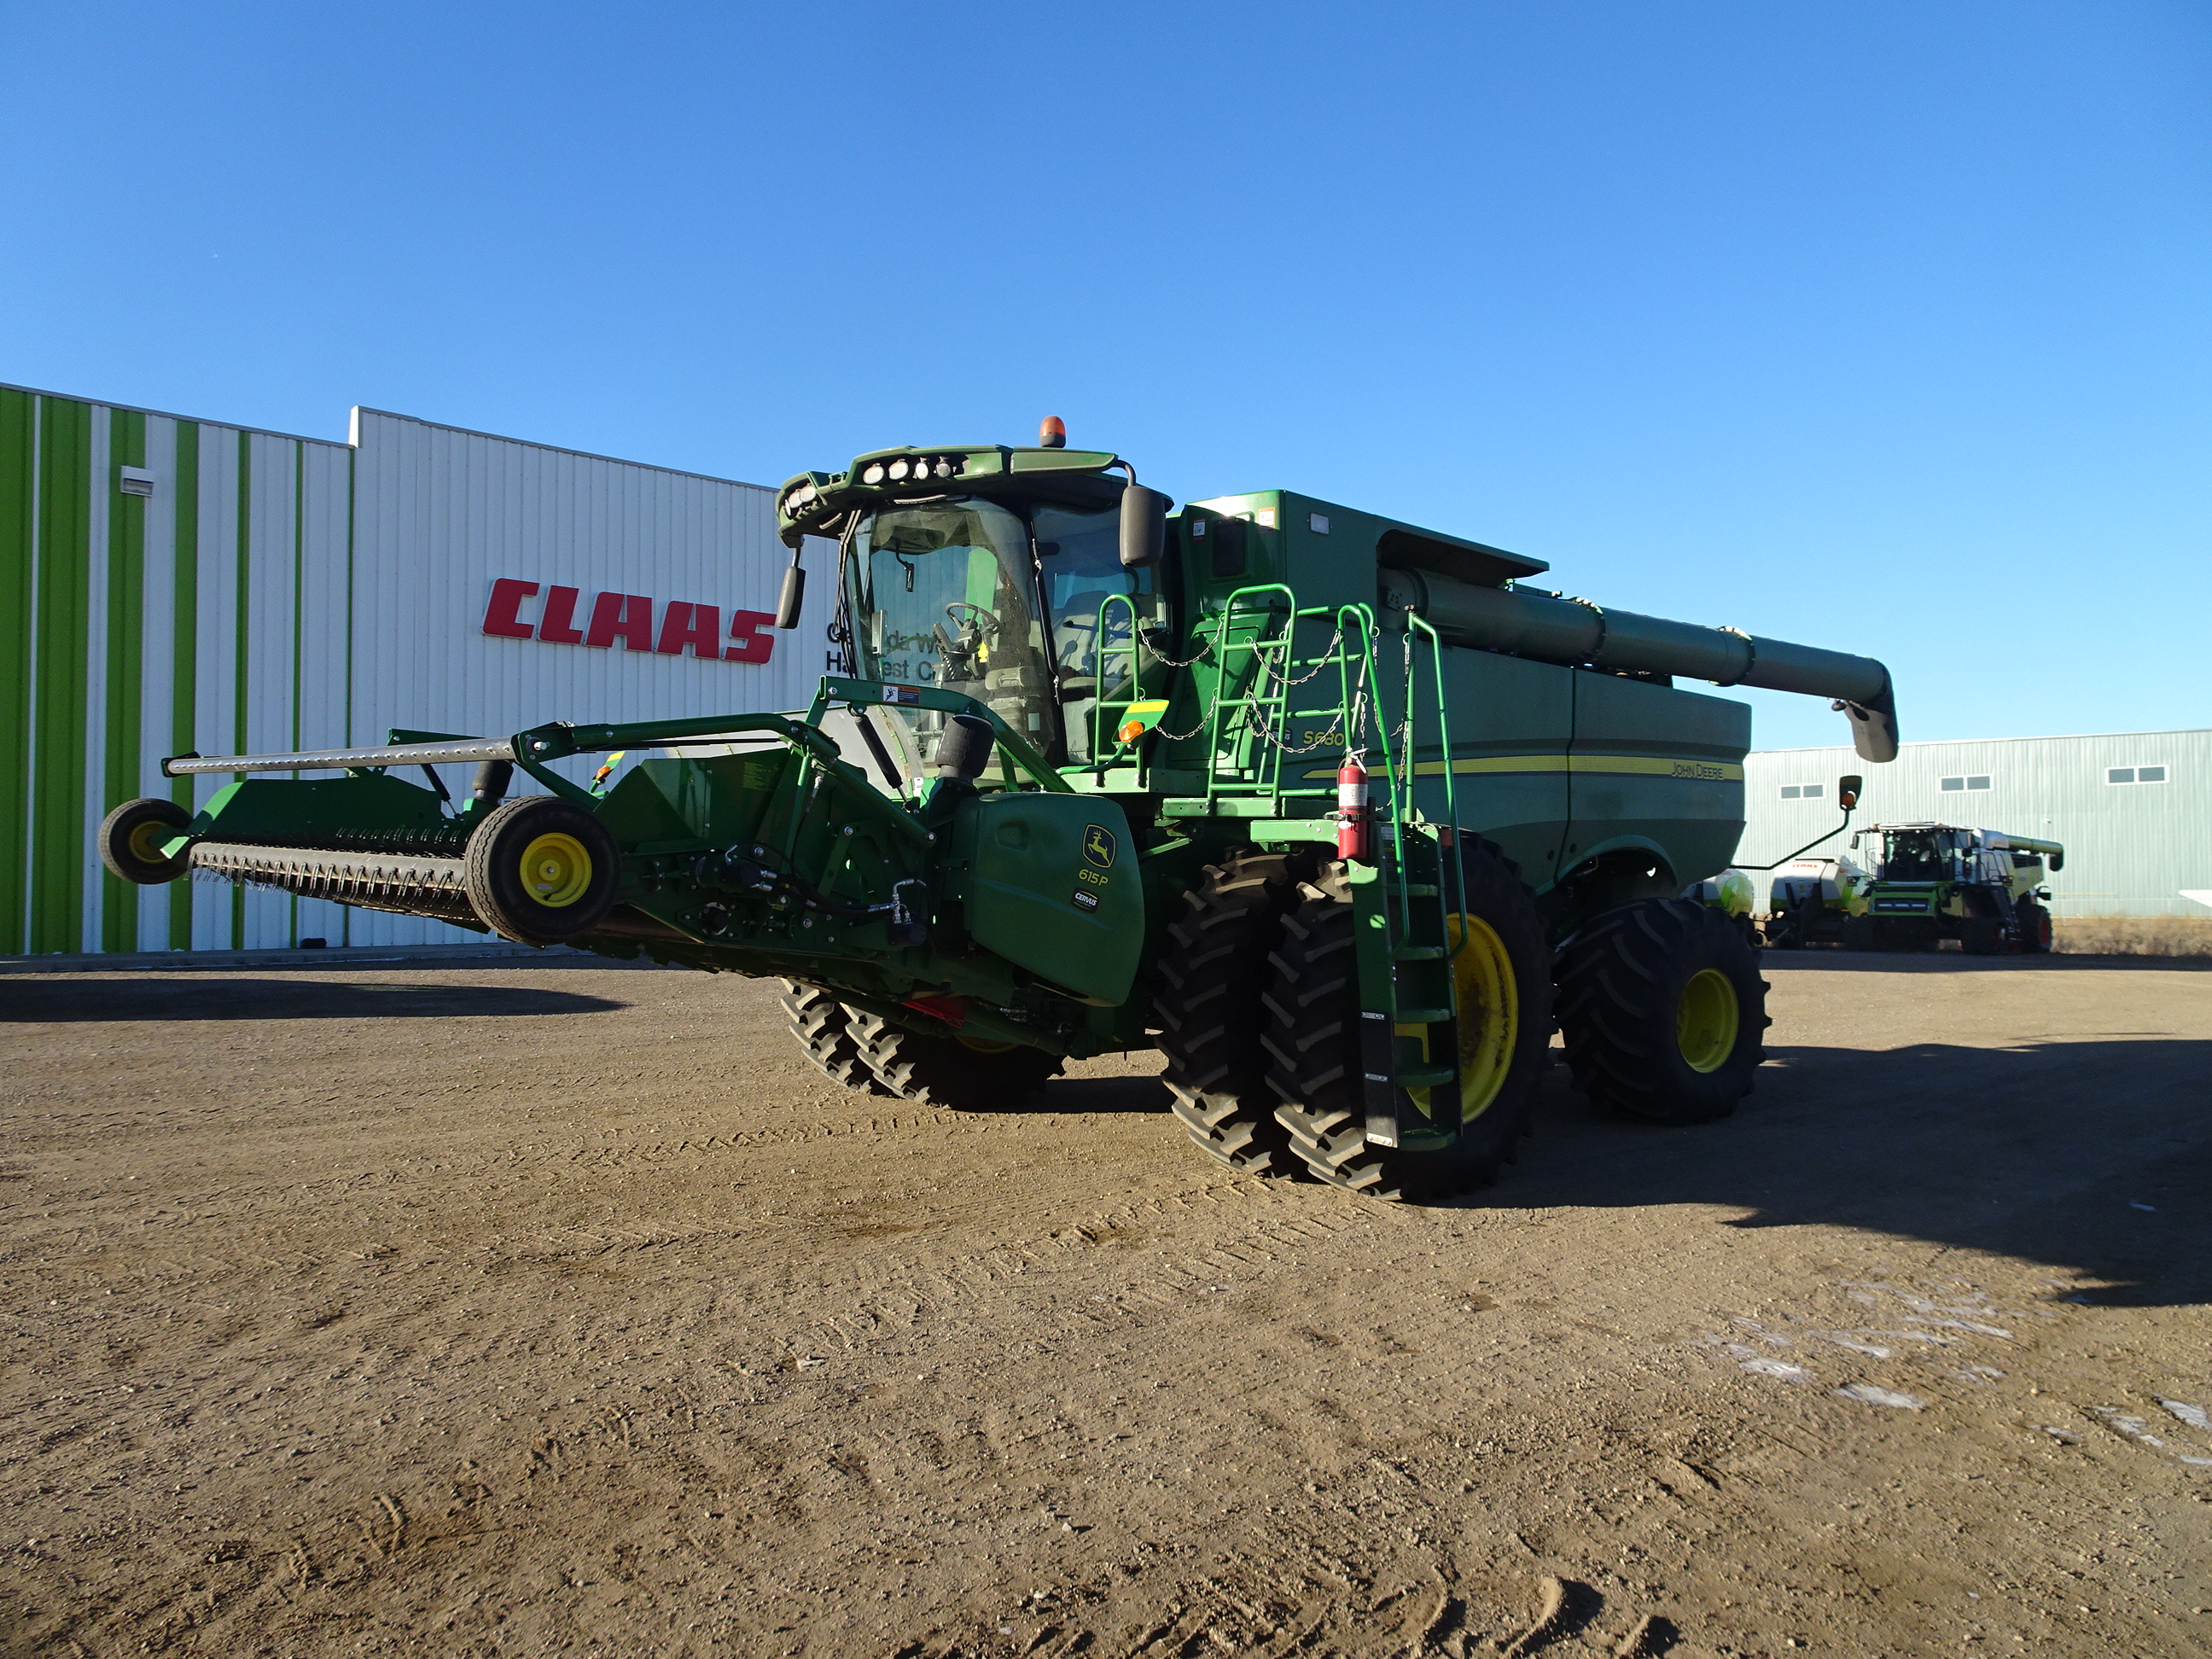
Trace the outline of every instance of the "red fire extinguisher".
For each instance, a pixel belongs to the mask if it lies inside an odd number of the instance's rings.
[[[1337,856],[1347,861],[1372,863],[1372,821],[1368,789],[1368,774],[1357,755],[1347,753],[1337,774]]]

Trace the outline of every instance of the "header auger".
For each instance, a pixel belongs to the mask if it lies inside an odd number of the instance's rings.
[[[795,558],[779,623],[799,622],[796,550],[806,534],[836,539],[839,577],[830,635],[844,661],[805,710],[602,726],[550,724],[493,738],[397,730],[377,749],[169,760],[166,772],[242,774],[193,816],[161,799],[118,806],[101,831],[108,867],[128,881],[170,881],[191,870],[596,952],[785,979],[793,1035],[837,1081],[954,1108],[1026,1093],[1071,1058],[1158,1042],[1177,1115],[1209,1154],[1248,1173],[1300,1172],[1382,1197],[1434,1197],[1492,1177],[1525,1129],[1555,1021],[1579,1087],[1630,1114],[1674,1123],[1721,1117],[1751,1088],[1766,1020],[1753,950],[1723,916],[1676,895],[1729,865],[1741,830],[1746,708],[1673,685],[1677,675],[1832,697],[1868,759],[1891,759],[1898,739],[1888,673],[1872,659],[1607,610],[1533,586],[1540,561],[1285,491],[1220,497],[1173,509],[1114,454],[1067,449],[1052,434],[1036,448],[957,445],[880,451],[784,485],[777,512]],[[602,790],[557,769],[569,757],[659,748]],[[474,765],[470,796],[456,804],[436,768]]]

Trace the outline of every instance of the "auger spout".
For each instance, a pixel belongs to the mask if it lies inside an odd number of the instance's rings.
[[[1856,751],[1869,762],[1893,760],[1899,742],[1890,676],[1883,663],[1870,658],[1651,617],[1524,589],[1476,585],[1439,572],[1385,568],[1380,572],[1385,605],[1419,614],[1451,643],[1568,665],[1704,679],[1723,686],[1745,685],[1834,699],[1850,719]]]

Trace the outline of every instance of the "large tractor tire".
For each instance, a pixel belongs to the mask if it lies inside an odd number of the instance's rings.
[[[593,813],[569,802],[550,796],[532,796],[507,801],[493,811],[469,836],[465,853],[464,883],[469,902],[485,925],[512,941],[542,947],[558,944],[595,927],[611,907],[620,880],[620,854],[615,840]]]
[[[2000,920],[1992,916],[1968,916],[1961,920],[1960,937],[1962,952],[1969,955],[1987,956],[1998,954],[2005,944],[2003,929]]]
[[[871,1071],[893,1096],[917,1103],[964,1109],[1007,1107],[1036,1092],[1063,1067],[1060,1057],[1019,1044],[990,1042],[952,1035],[927,1035],[895,1024],[878,1015],[854,1011],[847,1026]]]
[[[159,798],[141,798],[125,802],[108,813],[100,826],[97,840],[99,853],[106,869],[120,879],[134,884],[152,885],[174,881],[189,869],[189,853],[173,858],[163,857],[160,846],[189,826],[192,820],[191,813],[174,802]]]
[[[1174,1112],[1192,1139],[1211,1156],[1238,1173],[1280,1176],[1300,1168],[1287,1130],[1274,1115],[1277,1097],[1268,1083],[1264,996],[1272,981],[1271,957],[1281,939],[1283,918],[1297,907],[1320,861],[1317,853],[1248,851],[1207,867],[1199,885],[1183,896],[1183,915],[1169,927],[1153,1002]]]
[[[787,980],[781,1002],[792,1034],[810,1060],[831,1080],[864,1093],[889,1097],[893,1091],[876,1076],[849,1024],[857,1012],[820,988]]]
[[[2049,953],[2053,948],[2054,928],[2050,910],[2033,898],[2022,897],[2016,905],[2021,951],[2032,954]]]
[[[1492,844],[1466,837],[1462,844],[1466,912],[1452,924],[1463,945],[1455,957],[1462,1079],[1462,1126],[1451,1144],[1434,1150],[1382,1147],[1367,1140],[1358,1028],[1361,1012],[1355,965],[1354,909],[1344,865],[1332,860],[1303,889],[1304,903],[1285,917],[1268,994],[1270,1080],[1280,1100],[1275,1113],[1296,1153],[1318,1180],[1370,1196],[1412,1202],[1434,1201],[1493,1181],[1527,1131],[1546,1067],[1550,1030],[1550,978],[1544,930],[1531,896],[1514,866]],[[1414,1102],[1401,1103],[1401,1121],[1411,1127],[1422,1121]]]
[[[1577,1087],[1593,1101],[1635,1117],[1671,1124],[1700,1123],[1726,1117],[1753,1085],[1753,1073],[1764,1057],[1765,985],[1753,957],[1732,927],[1695,902],[1648,898],[1603,913],[1579,930],[1563,947],[1557,960],[1558,1013],[1569,1065]]]
[[[1846,917],[1842,926],[1841,944],[1843,950],[1854,952],[1870,952],[1882,951],[1886,946],[1881,924],[1870,915],[1861,915]]]

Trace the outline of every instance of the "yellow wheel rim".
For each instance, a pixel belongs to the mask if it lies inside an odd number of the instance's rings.
[[[993,1054],[1012,1051],[1018,1045],[1010,1042],[994,1042],[956,1034],[956,1041],[965,1048],[980,1054]]]
[[[1462,1093],[1459,1114],[1462,1122],[1471,1121],[1493,1105],[1508,1077],[1517,1042],[1519,1024],[1517,985],[1510,956],[1496,931],[1480,917],[1451,916],[1446,921],[1455,953],[1451,959],[1455,991]],[[1425,1036],[1429,1027],[1400,1027],[1401,1036]],[[1426,1110],[1430,1091],[1407,1091]]]
[[[1707,1074],[1719,1068],[1731,1055],[1735,1047],[1740,1023],[1739,1002],[1735,987],[1721,970],[1708,968],[1694,975],[1684,988],[1677,1006],[1676,1024],[1678,1048],[1685,1061],[1696,1072]]]
[[[541,835],[529,843],[520,860],[520,872],[526,890],[537,902],[548,908],[564,908],[578,901],[590,885],[593,871],[592,856],[580,841],[568,835],[556,832]]]
[[[162,849],[163,843],[175,832],[170,827],[155,821],[149,821],[132,830],[127,838],[127,847],[132,855],[144,863],[156,865],[166,863],[167,858]]]

